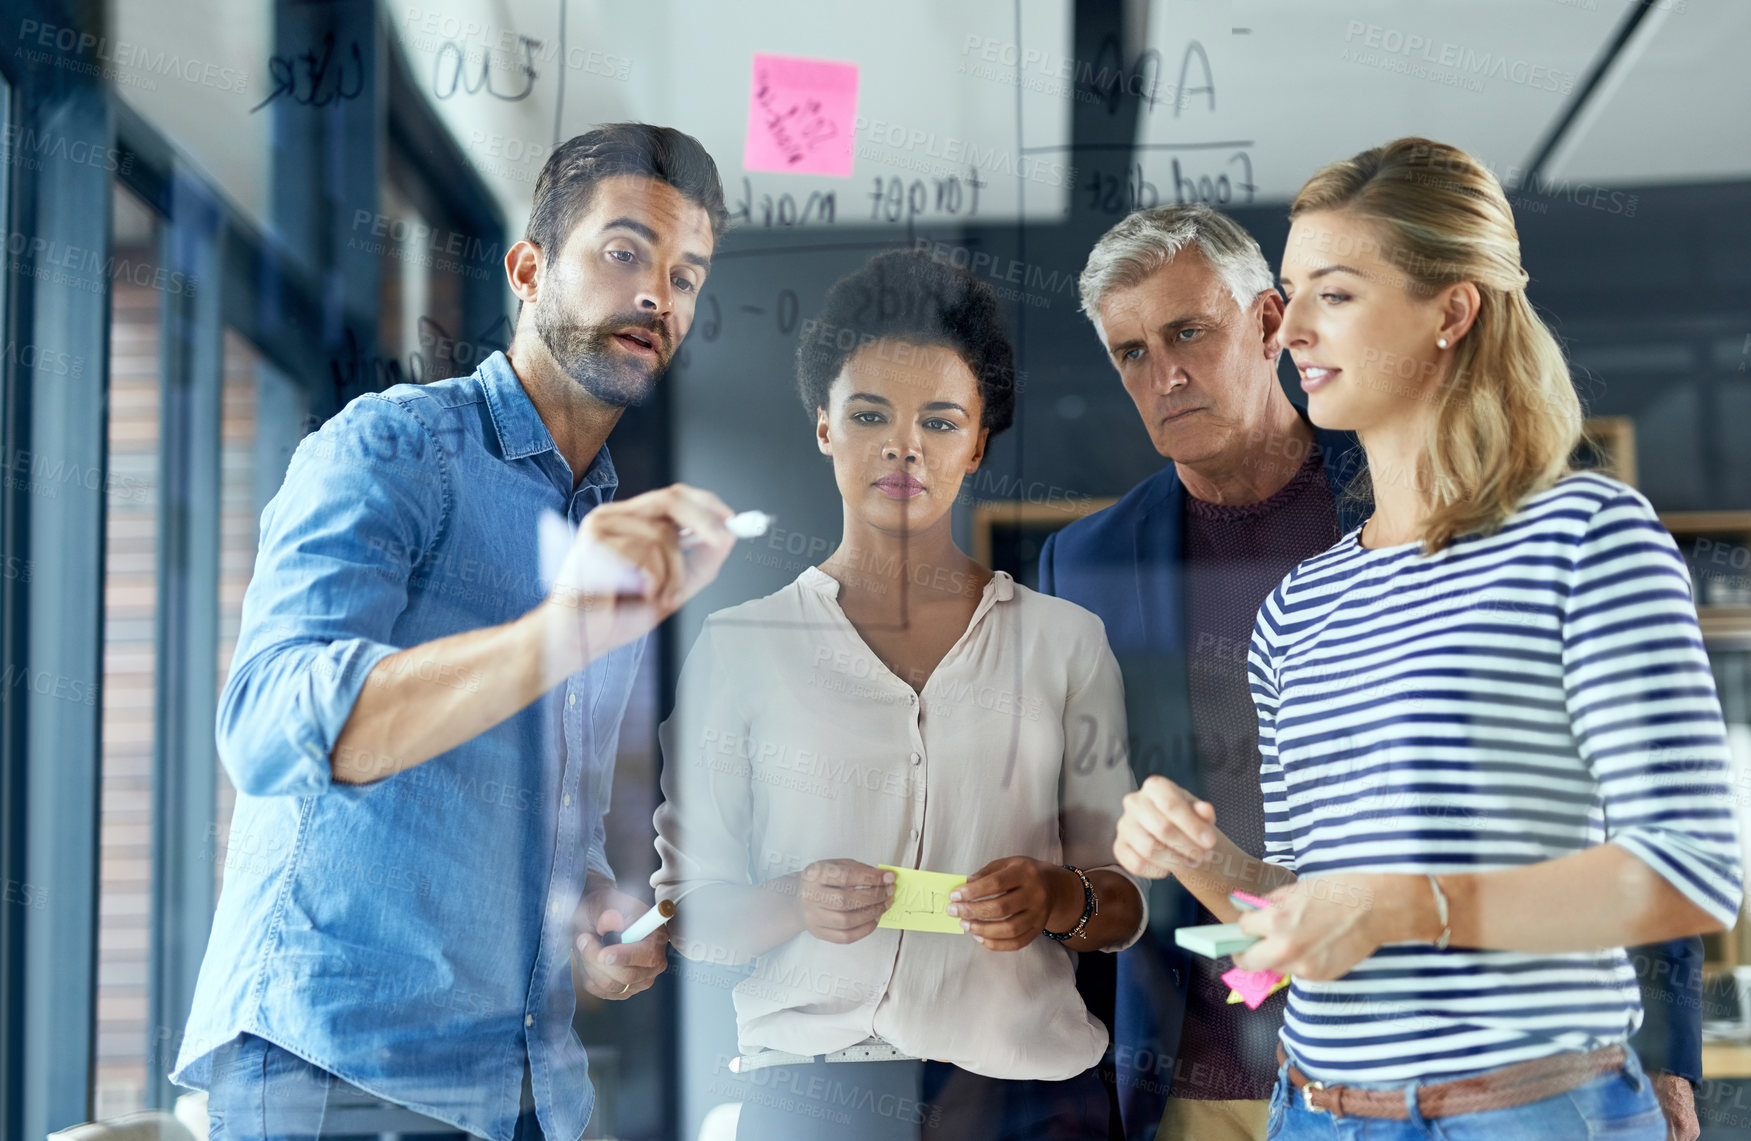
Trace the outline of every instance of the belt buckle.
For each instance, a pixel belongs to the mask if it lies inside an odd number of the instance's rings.
[[[1324,1108],[1316,1105],[1313,1100],[1314,1091],[1323,1090],[1327,1088],[1323,1081],[1310,1081],[1301,1088],[1305,1108],[1310,1112],[1316,1113],[1327,1112]]]

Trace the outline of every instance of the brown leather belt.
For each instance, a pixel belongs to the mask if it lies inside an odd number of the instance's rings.
[[[1425,1119],[1521,1106],[1561,1094],[1626,1065],[1625,1047],[1611,1046],[1583,1054],[1565,1053],[1515,1064],[1479,1076],[1417,1087],[1417,1108]],[[1310,1112],[1330,1112],[1334,1117],[1357,1116],[1409,1120],[1404,1090],[1362,1089],[1313,1081],[1291,1065],[1286,1072]],[[1281,1042],[1276,1049],[1279,1066],[1288,1060]]]

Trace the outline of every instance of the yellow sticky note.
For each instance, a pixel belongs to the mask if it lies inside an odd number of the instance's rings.
[[[896,876],[894,901],[877,922],[879,927],[957,934],[963,934],[959,919],[948,915],[949,894],[967,881],[968,876],[883,865],[878,865],[880,869],[894,872]]]

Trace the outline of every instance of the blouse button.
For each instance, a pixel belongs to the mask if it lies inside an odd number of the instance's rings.
[[[922,759],[921,753],[916,752],[910,753],[910,760],[912,764],[917,765],[921,763]]]

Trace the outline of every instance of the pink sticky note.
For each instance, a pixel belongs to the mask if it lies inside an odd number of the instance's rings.
[[[1272,902],[1260,896],[1242,891],[1237,890],[1231,893],[1231,898],[1248,904],[1257,909],[1265,909],[1272,906]]]
[[[852,171],[858,69],[857,64],[755,53],[753,61],[753,73],[744,156],[745,169],[819,174],[850,178]]]
[[[1235,967],[1221,975],[1221,980],[1239,994],[1249,1009],[1257,1009],[1269,996],[1288,982],[1287,978],[1269,970],[1250,971]]]

